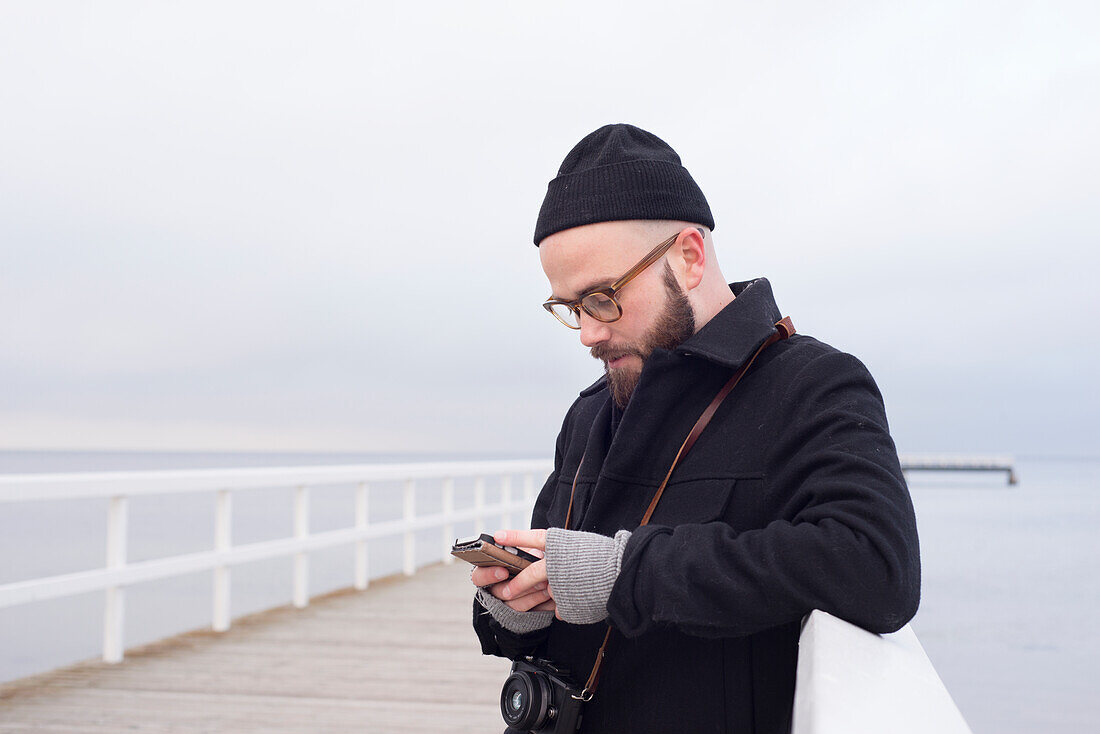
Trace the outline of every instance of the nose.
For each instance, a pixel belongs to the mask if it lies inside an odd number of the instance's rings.
[[[610,325],[594,318],[582,309],[579,314],[580,332],[580,340],[585,347],[593,347],[608,340],[610,336]]]

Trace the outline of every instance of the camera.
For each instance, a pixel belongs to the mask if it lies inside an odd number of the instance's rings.
[[[559,669],[548,660],[529,658],[514,662],[509,676],[503,685],[500,702],[502,716],[510,728],[534,734],[545,732],[555,732],[559,734],[573,734],[580,726],[582,705],[586,699],[582,690],[570,682],[567,671]]]

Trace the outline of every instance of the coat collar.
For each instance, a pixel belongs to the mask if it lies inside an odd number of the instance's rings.
[[[673,351],[679,354],[700,356],[735,371],[751,357],[764,341],[776,331],[775,323],[782,317],[774,299],[769,281],[765,277],[752,280],[728,284],[736,297],[697,332]]]
[[[594,413],[585,444],[582,480],[595,483],[591,501],[584,501],[578,517],[583,520],[600,503],[637,502],[639,519],[648,498],[648,488],[657,486],[694,422],[735,370],[748,360],[774,332],[779,313],[766,279],[730,284],[735,298],[691,337],[675,350],[656,349],[646,361],[630,402],[622,412],[615,408],[602,380],[585,391],[592,401],[602,400],[602,404]],[[641,491],[632,500],[623,496],[623,482]],[[607,482],[619,482],[614,491],[600,491]]]
[[[736,298],[709,321],[697,332],[674,350],[676,354],[700,356],[732,370],[738,369],[776,329],[775,324],[782,317],[774,298],[769,280],[762,278],[728,284]],[[607,379],[605,375],[579,393],[582,398],[593,395],[605,387]]]

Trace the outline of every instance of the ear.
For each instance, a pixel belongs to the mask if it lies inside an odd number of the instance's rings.
[[[685,289],[690,290],[698,286],[702,281],[706,263],[706,248],[702,233],[696,227],[689,227],[681,231],[677,242],[672,249],[676,256],[677,266],[682,276]]]

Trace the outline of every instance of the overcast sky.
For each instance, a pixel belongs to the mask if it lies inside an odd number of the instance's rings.
[[[719,258],[729,279],[770,278],[781,309],[805,332],[864,359],[881,386],[900,449],[1100,456],[1096,285],[1100,262],[1100,3],[1074,2],[527,3],[526,2],[323,3],[0,3],[0,448],[425,451],[548,454],[566,408],[602,367],[539,306],[549,292],[531,238],[544,187],[578,139],[605,123],[631,121],[674,146],[711,202]]]

